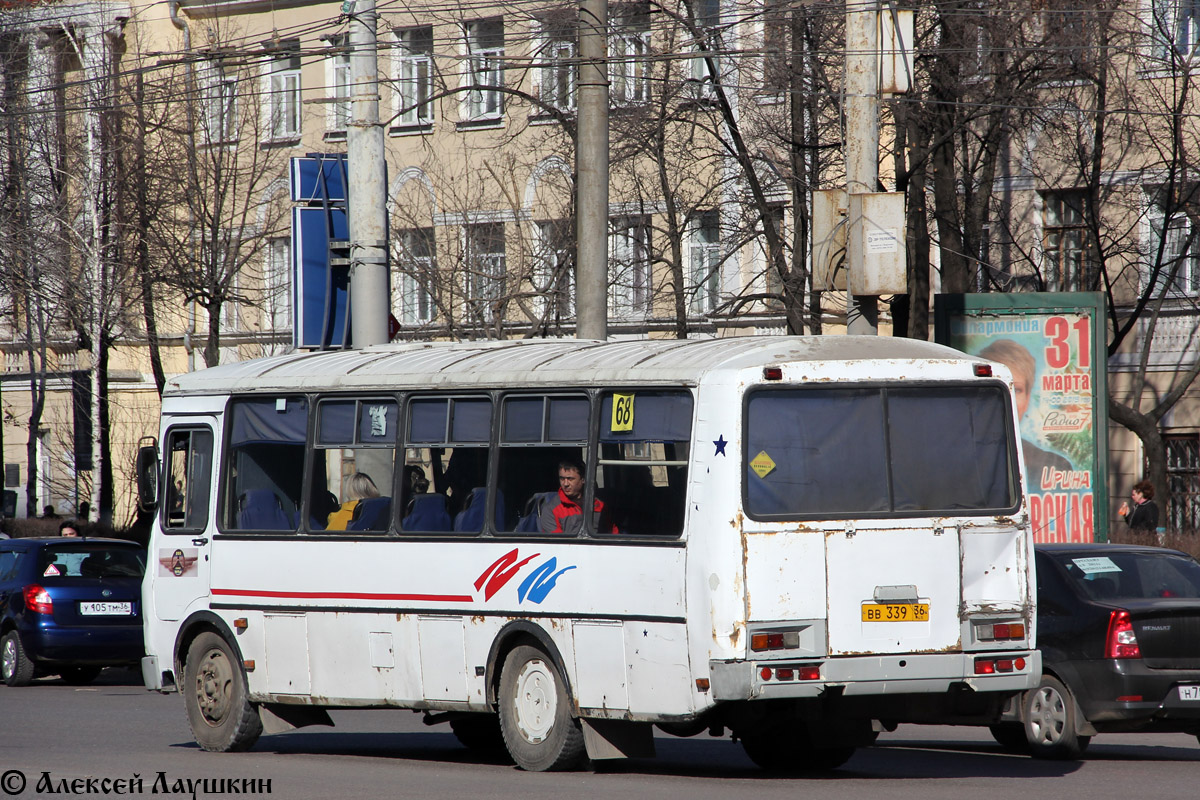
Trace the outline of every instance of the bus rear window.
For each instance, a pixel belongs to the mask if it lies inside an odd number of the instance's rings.
[[[885,387],[761,390],[748,398],[744,478],[746,509],[753,518],[854,517],[883,514],[902,516],[999,512],[1013,509],[1019,500],[1007,394],[1000,386]]]

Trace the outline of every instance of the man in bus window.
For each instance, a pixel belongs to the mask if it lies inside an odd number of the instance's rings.
[[[561,461],[558,466],[559,489],[556,497],[551,498],[543,504],[539,512],[539,529],[545,533],[564,533],[576,535],[582,530],[584,523],[582,508],[586,475],[582,462],[570,459]],[[617,534],[619,529],[609,520],[604,510],[604,502],[597,498],[593,502],[593,510],[599,520],[599,531]]]

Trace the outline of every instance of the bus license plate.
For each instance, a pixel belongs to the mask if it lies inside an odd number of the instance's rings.
[[[929,620],[929,603],[893,603],[883,604],[867,603],[862,605],[862,622],[923,622]]]
[[[122,615],[127,616],[132,614],[132,602],[81,602],[79,606],[79,611],[82,616],[107,616]]]
[[[1179,686],[1178,688],[1180,699],[1184,701],[1200,701],[1200,685],[1186,685],[1184,686]]]

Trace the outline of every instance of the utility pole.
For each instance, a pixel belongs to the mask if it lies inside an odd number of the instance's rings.
[[[351,261],[350,296],[351,342],[355,348],[387,342],[389,306],[387,188],[383,129],[379,120],[379,97],[376,0],[347,0],[342,9],[350,18],[349,42],[351,69],[351,120],[347,131],[348,175],[348,215]]]
[[[578,119],[576,142],[576,231],[577,237],[576,282],[577,338],[603,340],[607,338],[607,303],[609,172],[609,89],[607,69],[607,0],[580,0],[579,13]]]
[[[851,0],[846,10],[845,90],[846,96],[844,105],[846,118],[845,166],[848,203],[847,262],[851,279],[847,284],[847,330],[849,334],[877,335],[878,319],[878,298],[873,296],[855,296],[849,291],[855,272],[864,269],[863,229],[864,225],[862,195],[876,192],[878,181],[879,118],[878,111],[878,34],[879,0]]]

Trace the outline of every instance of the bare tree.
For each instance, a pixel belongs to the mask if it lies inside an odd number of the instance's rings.
[[[280,189],[286,166],[286,150],[273,140],[271,114],[282,112],[264,109],[270,89],[260,89],[257,72],[262,58],[278,57],[279,53],[265,52],[262,57],[248,56],[223,44],[233,33],[218,24],[208,29],[210,40],[185,63],[160,76],[161,82],[146,103],[156,116],[153,148],[139,152],[141,176],[170,176],[170,180],[147,180],[136,186],[141,219],[147,226],[138,259],[144,274],[152,275],[159,286],[204,309],[203,358],[208,367],[219,363],[223,331],[237,323],[239,310],[261,303],[265,277],[263,273],[270,239],[286,233],[288,222],[287,196]]]

